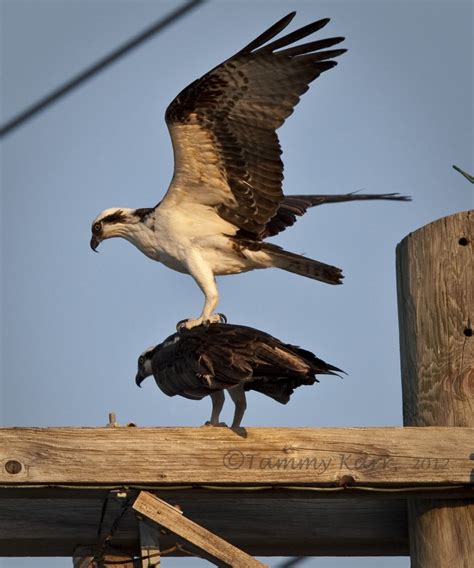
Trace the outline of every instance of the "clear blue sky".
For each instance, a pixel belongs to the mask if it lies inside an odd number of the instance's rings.
[[[348,52],[337,67],[318,79],[280,132],[285,168],[284,193],[399,192],[413,196],[413,203],[329,205],[312,211],[275,241],[286,248],[341,267],[346,275],[344,286],[332,287],[279,271],[268,270],[220,279],[221,309],[232,322],[254,326],[309,349],[349,373],[343,381],[324,376],[318,386],[298,390],[287,407],[251,393],[244,426],[348,426],[401,425],[402,415],[395,279],[395,246],[407,233],[439,217],[473,207],[473,187],[450,167],[454,163],[473,172],[473,10],[471,2],[352,2],[282,1],[263,2],[211,1],[159,35],[5,139],[2,151],[2,367],[0,419],[4,426],[98,426],[106,424],[108,411],[116,411],[119,422],[133,421],[142,426],[201,425],[208,417],[211,402],[167,398],[149,382],[139,391],[133,381],[138,353],[173,332],[176,321],[200,311],[202,296],[193,280],[148,260],[124,240],[105,241],[98,256],[89,251],[90,222],[100,210],[110,206],[152,207],[165,192],[173,170],[171,148],[163,117],[166,106],[182,88],[246,44],[280,17],[296,8],[295,27],[326,16],[333,20],[318,37],[345,35]],[[2,121],[8,118],[176,6],[177,2],[128,1],[2,1]],[[408,559],[339,559],[308,559],[304,568],[408,567]],[[7,568],[70,567],[71,560],[7,559],[1,565]],[[200,561],[168,560],[169,567],[204,566]],[[224,418],[229,420],[232,404],[228,403]]]

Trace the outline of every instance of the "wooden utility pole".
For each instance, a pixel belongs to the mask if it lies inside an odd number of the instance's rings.
[[[442,218],[408,235],[397,247],[397,274],[404,417],[405,426],[431,426],[474,427],[474,210]],[[408,519],[412,568],[468,568],[474,566],[474,502],[469,500],[413,499],[408,502]],[[428,458],[420,463],[421,468],[434,469],[442,464]]]

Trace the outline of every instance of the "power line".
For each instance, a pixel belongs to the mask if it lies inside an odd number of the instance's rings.
[[[34,116],[92,77],[129,52],[159,32],[184,15],[205,2],[207,0],[191,0],[170,13],[127,41],[105,56],[48,94],[26,109],[15,116],[4,124],[0,126],[0,136],[1,138],[29,120]]]
[[[469,174],[461,169],[461,168],[455,165],[451,166],[457,171],[463,175],[466,179],[472,183],[474,183],[474,176]]]
[[[284,563],[279,564],[277,568],[292,568],[303,562],[307,560],[307,557],[303,557],[302,556],[298,557],[291,558],[288,560],[282,562]]]

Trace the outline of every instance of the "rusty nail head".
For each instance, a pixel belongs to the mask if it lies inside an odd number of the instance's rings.
[[[347,487],[355,484],[355,480],[353,476],[349,475],[343,475],[339,480],[339,485],[345,487]]]

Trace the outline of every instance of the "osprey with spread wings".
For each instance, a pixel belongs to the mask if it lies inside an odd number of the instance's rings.
[[[265,238],[276,235],[295,222],[296,216],[304,214],[309,207],[329,202],[374,199],[405,200],[396,194],[373,195],[353,194],[334,196],[284,196],[282,191],[283,169],[280,146],[276,131],[290,114],[313,80],[336,65],[334,58],[344,53],[346,49],[328,49],[345,39],[337,37],[291,45],[325,26],[330,19],[319,20],[271,42],[292,20],[296,13],[290,13],[233,56],[188,86],[175,98],[166,111],[166,120],[172,140],[175,163],[173,179],[163,200],[156,207],[139,209],[119,208],[108,209],[99,214],[92,224],[91,248],[95,251],[102,240],[114,237],[124,237],[150,258],[193,277],[205,295],[205,303],[201,315],[184,323],[187,328],[220,320],[220,315],[215,313],[219,298],[214,276],[240,273],[255,269],[275,267],[330,284],[341,284],[342,273],[339,268],[286,251],[274,244],[265,242]]]

